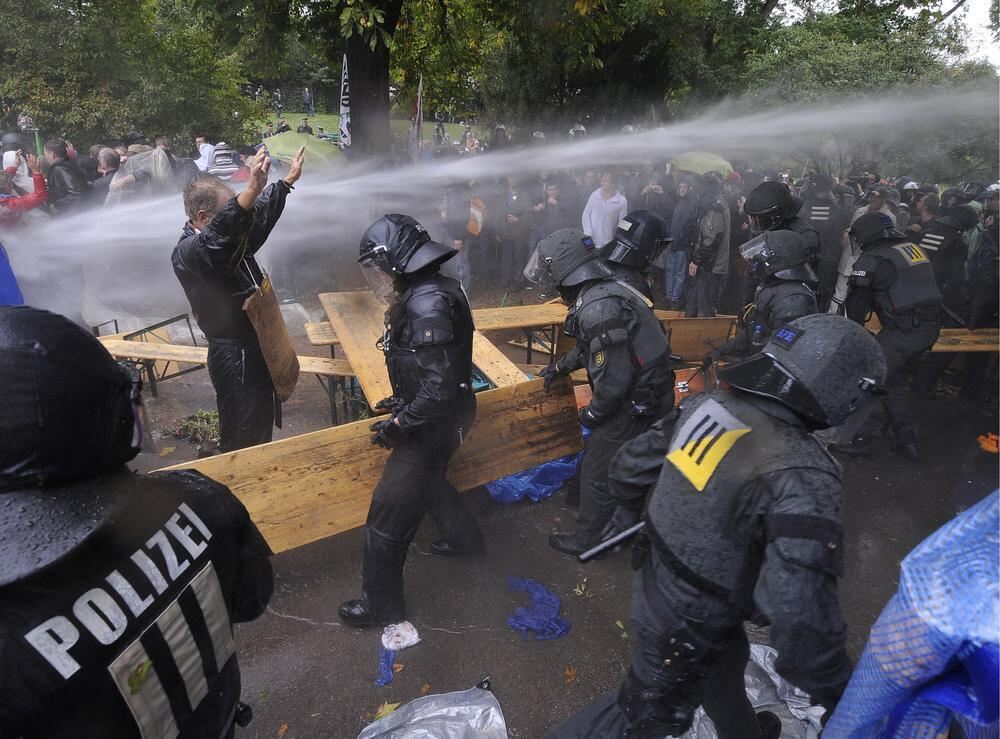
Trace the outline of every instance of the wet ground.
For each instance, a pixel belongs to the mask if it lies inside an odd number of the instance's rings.
[[[537,737],[600,693],[616,688],[624,673],[631,647],[629,617],[630,578],[625,552],[585,566],[551,551],[545,541],[551,530],[571,528],[574,513],[555,498],[536,504],[495,505],[483,488],[468,493],[464,500],[480,521],[489,551],[486,559],[445,561],[428,553],[435,534],[429,522],[419,532],[405,569],[408,608],[424,641],[397,654],[398,672],[390,685],[378,688],[379,633],[345,628],[335,616],[340,602],[359,595],[361,532],[356,530],[274,557],[275,593],[264,617],[236,628],[244,684],[243,699],[254,707],[255,721],[237,737],[355,737],[383,703],[405,702],[426,693],[466,689],[489,675],[513,737]],[[908,551],[939,526],[998,486],[997,455],[982,451],[975,437],[998,429],[995,402],[985,404],[949,396],[934,400],[913,398],[921,435],[922,460],[914,464],[889,454],[885,440],[878,440],[875,460],[848,463],[844,472],[847,569],[841,584],[842,607],[850,630],[849,648],[857,657],[871,625],[896,587],[899,563]],[[161,384],[160,397],[147,402],[158,449],[139,456],[139,468],[146,470],[195,457],[195,447],[164,434],[196,409],[215,407],[207,373],[199,372]],[[562,616],[573,625],[566,638],[554,641],[526,641],[506,624],[506,617],[528,600],[507,590],[507,576],[534,578],[562,598]],[[327,397],[312,377],[306,376],[285,408],[285,424],[278,439],[329,425]],[[299,352],[325,355],[325,350],[302,346]]]

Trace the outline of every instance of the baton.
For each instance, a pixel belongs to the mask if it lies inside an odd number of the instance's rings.
[[[589,549],[577,556],[580,562],[586,562],[592,558],[612,548],[636,534],[644,528],[646,522],[642,521]]]
[[[968,324],[957,314],[949,308],[943,304],[941,306],[942,311],[958,323],[963,328],[968,328]]]

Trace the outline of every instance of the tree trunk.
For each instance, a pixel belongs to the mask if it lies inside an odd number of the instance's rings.
[[[392,140],[389,125],[389,50],[380,40],[372,51],[368,39],[356,34],[345,40],[351,90],[351,125],[352,139],[351,148],[355,153],[366,156],[383,156],[389,153]],[[399,19],[403,0],[382,0],[376,4],[385,12],[384,30],[392,37]]]

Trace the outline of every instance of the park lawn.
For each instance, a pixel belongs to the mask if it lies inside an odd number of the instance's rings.
[[[339,133],[339,114],[318,114],[309,117],[309,125],[316,131],[321,125],[327,133]],[[390,125],[391,131],[396,138],[405,141],[409,130],[409,122],[401,119],[390,119]],[[302,112],[293,112],[285,111],[283,115],[293,131],[302,123],[302,118],[307,116]],[[459,124],[445,123],[445,129],[450,134],[452,142],[458,140],[464,132],[464,127]],[[425,121],[423,128],[423,139],[428,140],[433,140],[433,122]],[[267,119],[277,124],[277,117]]]

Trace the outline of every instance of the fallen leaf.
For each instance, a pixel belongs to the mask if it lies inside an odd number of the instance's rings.
[[[169,446],[163,448],[159,453],[159,457],[163,457],[175,451],[177,447]]]
[[[582,582],[576,585],[574,589],[574,593],[578,596],[584,596],[587,592],[587,578],[584,578]]]
[[[386,717],[395,711],[401,704],[401,702],[391,703],[387,702],[383,702],[379,707],[375,715],[375,719],[376,721]]]
[[[393,664],[393,669],[394,673],[399,673],[404,670],[404,664],[397,662]]]
[[[1000,452],[1000,436],[993,433],[989,433],[986,435],[979,435],[977,438],[980,448],[988,452],[996,454]]]
[[[626,630],[622,621],[619,620],[614,623],[620,629],[620,637],[623,639],[628,639],[629,636]]]
[[[277,734],[279,738],[283,737],[287,732],[289,727],[287,723],[282,723],[279,728]]]
[[[422,683],[420,690],[421,695],[427,695],[432,689],[429,683]]]
[[[574,667],[570,665],[566,665],[564,671],[566,687],[572,686],[575,681],[576,677],[576,671]]]

